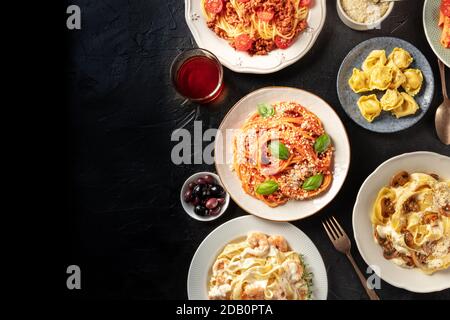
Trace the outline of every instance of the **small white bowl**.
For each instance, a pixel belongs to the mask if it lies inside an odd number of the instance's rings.
[[[225,201],[222,206],[221,210],[217,215],[213,216],[209,216],[203,217],[198,215],[194,213],[194,206],[190,203],[184,202],[184,194],[188,189],[189,183],[194,182],[199,178],[208,175],[213,176],[217,184],[223,188],[222,184],[219,177],[214,173],[208,172],[198,172],[188,178],[183,185],[181,189],[180,196],[180,200],[183,207],[187,214],[193,218],[200,221],[212,221],[218,218],[227,210],[230,200],[229,194],[225,190]]]
[[[391,2],[388,9],[384,15],[378,20],[372,23],[367,23],[369,24],[357,22],[353,20],[347,15],[342,6],[341,1],[342,0],[337,0],[337,5],[336,3],[337,11],[338,15],[343,23],[354,30],[363,31],[375,29],[389,16],[392,11],[394,6],[394,2]]]

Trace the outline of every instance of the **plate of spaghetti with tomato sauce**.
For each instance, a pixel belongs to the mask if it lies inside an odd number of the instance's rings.
[[[219,59],[223,65],[236,72],[251,73],[269,73],[277,71],[297,61],[308,52],[317,38],[324,24],[326,13],[325,0],[186,0],[186,21],[198,45],[213,52]]]
[[[215,159],[217,171],[225,188],[236,203],[246,211],[262,218],[279,221],[298,220],[316,213],[334,198],[345,181],[350,161],[350,149],[347,135],[344,126],[334,111],[325,101],[311,93],[300,89],[281,87],[271,87],[258,90],[241,99],[228,113],[219,128],[219,133],[215,142]]]

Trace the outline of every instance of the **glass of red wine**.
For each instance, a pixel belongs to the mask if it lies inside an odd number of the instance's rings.
[[[215,100],[220,94],[223,88],[223,69],[221,64],[215,55],[209,51],[204,49],[197,48],[184,51],[177,56],[172,63],[171,68],[171,78],[174,86],[178,93],[190,101],[202,104],[209,103]]]

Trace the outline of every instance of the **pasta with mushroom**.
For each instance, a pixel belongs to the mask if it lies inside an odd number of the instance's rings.
[[[442,179],[434,174],[402,172],[394,176],[389,186],[382,187],[374,203],[371,215],[375,241],[382,247],[384,257],[402,267],[409,268],[417,268],[427,274],[450,268],[450,180]]]

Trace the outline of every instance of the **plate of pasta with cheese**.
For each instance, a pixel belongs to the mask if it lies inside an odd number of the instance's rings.
[[[379,166],[366,180],[359,191],[353,212],[353,225],[355,239],[359,250],[366,263],[385,281],[395,286],[415,292],[432,292],[450,288],[450,157],[430,152],[415,152],[401,155],[388,160]]]
[[[337,90],[339,99],[344,110],[357,124],[369,130],[384,133],[394,132],[406,129],[417,123],[424,115],[432,102],[434,91],[434,79],[432,70],[426,58],[419,50],[409,43],[401,39],[390,37],[371,38],[363,42],[350,51],[343,61],[339,70],[337,80]]]
[[[224,187],[236,203],[247,212],[266,219],[277,221],[289,221],[301,219],[317,212],[331,201],[342,186],[349,168],[350,150],[348,139],[345,129],[335,112],[326,102],[313,94],[299,89],[283,87],[268,87],[253,92],[241,99],[227,114],[219,127],[219,134],[215,141],[215,161],[217,172]]]
[[[450,0],[426,0],[423,9],[423,22],[425,34],[428,42],[437,57],[448,67],[450,67]]]
[[[198,46],[207,49],[215,54],[223,65],[236,72],[265,74],[275,72],[297,61],[308,52],[315,42],[324,25],[326,13],[326,4],[324,0],[185,0],[185,18],[191,32]]]
[[[243,216],[224,223],[208,235],[198,248],[192,260],[189,270],[187,285],[189,299],[200,300],[325,300],[327,296],[328,286],[325,266],[319,252],[308,236],[290,223],[275,223],[252,216]]]

